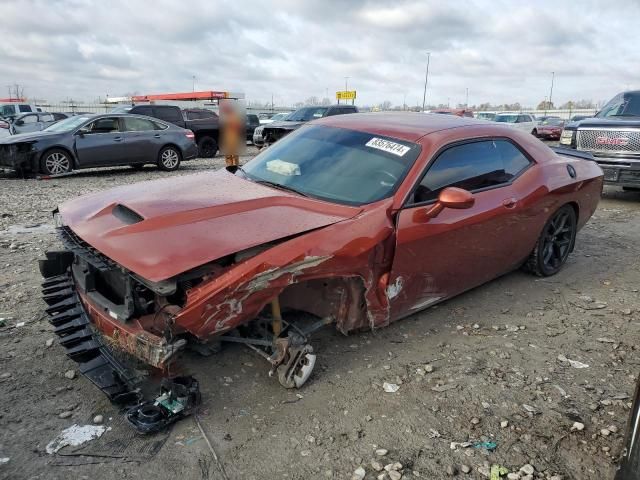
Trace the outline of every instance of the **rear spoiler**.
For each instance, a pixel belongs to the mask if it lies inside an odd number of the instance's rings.
[[[573,149],[561,147],[549,147],[557,154],[577,158],[585,160],[595,161],[594,157],[591,153],[587,152],[579,151]]]

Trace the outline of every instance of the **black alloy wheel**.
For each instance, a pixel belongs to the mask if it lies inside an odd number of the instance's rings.
[[[530,256],[526,265],[529,270],[539,276],[548,276],[556,274],[563,266],[573,248],[577,231],[577,220],[575,211],[571,205],[565,205],[558,210],[546,223],[533,251]]]

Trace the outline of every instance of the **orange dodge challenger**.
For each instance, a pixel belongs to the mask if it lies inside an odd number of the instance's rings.
[[[494,123],[454,116],[413,113],[374,113],[333,116],[309,123],[256,156],[243,166],[125,186],[68,201],[53,212],[65,250],[49,252],[40,265],[47,311],[62,344],[83,373],[114,401],[123,400],[135,387],[124,359],[129,355],[156,368],[166,367],[188,343],[205,350],[225,341],[244,343],[267,359],[281,384],[288,388],[303,386],[316,363],[309,336],[323,326],[332,325],[344,334],[361,329],[378,329],[522,266],[540,277],[559,272],[573,248],[577,234],[595,211],[602,191],[603,171],[586,153],[550,149],[531,135]]]

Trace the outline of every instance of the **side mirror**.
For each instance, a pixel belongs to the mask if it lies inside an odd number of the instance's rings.
[[[475,202],[475,198],[471,192],[457,187],[448,187],[440,192],[437,202],[424,213],[427,218],[436,218],[445,208],[458,209],[467,209],[472,207]]]
[[[24,120],[20,119],[15,122],[15,125],[20,126],[24,125]]]

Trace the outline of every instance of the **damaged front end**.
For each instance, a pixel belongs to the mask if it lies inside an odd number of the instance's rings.
[[[17,171],[28,171],[33,172],[38,171],[37,158],[37,153],[33,146],[33,142],[22,142],[18,143],[14,143],[0,144],[0,167]]]

